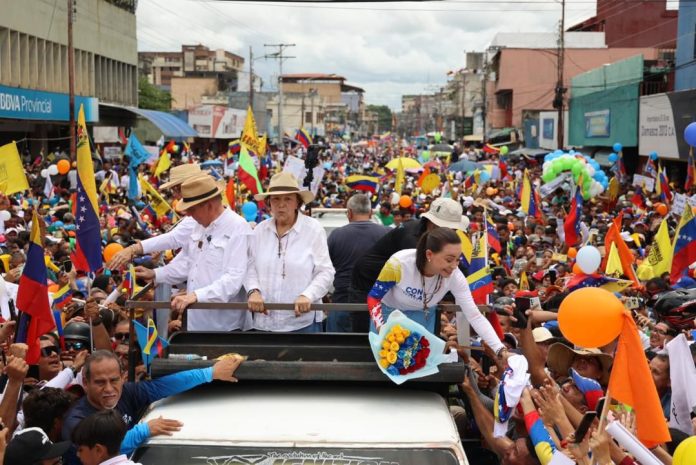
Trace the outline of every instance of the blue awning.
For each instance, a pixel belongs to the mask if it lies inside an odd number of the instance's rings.
[[[172,114],[160,111],[142,109],[128,106],[108,104],[100,102],[100,105],[126,110],[136,114],[145,118],[154,124],[163,134],[166,138],[179,138],[198,137],[198,133],[185,122]]]

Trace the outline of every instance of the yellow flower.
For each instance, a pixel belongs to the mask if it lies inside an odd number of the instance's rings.
[[[402,333],[405,338],[409,336],[410,335],[410,331],[407,329],[403,329]]]
[[[390,364],[391,364],[395,363],[397,359],[397,355],[396,352],[389,352],[387,359]]]
[[[381,350],[379,353],[380,357],[385,358],[387,356],[388,352],[388,350]]]
[[[396,342],[400,344],[404,342],[405,338],[404,338],[403,334],[398,334],[396,338]]]
[[[395,342],[392,342],[389,349],[390,350],[394,352],[397,352],[399,349],[400,348],[399,343]]]
[[[387,339],[388,341],[393,343],[395,341],[395,337],[393,333],[390,333],[387,337]]]
[[[382,348],[385,350],[389,350],[390,346],[391,348],[391,343],[389,341],[385,340],[382,344]]]
[[[390,363],[389,362],[386,358],[381,358],[379,363],[381,367],[385,369],[389,367]]]

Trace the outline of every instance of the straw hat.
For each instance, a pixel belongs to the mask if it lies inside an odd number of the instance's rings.
[[[220,195],[222,191],[217,182],[210,175],[204,175],[200,176],[195,176],[187,180],[181,184],[181,190],[182,198],[176,207],[177,211],[182,212],[194,206]]]
[[[255,195],[255,200],[260,201],[269,196],[279,195],[298,194],[302,199],[305,204],[310,202],[314,199],[314,195],[311,191],[305,190],[300,190],[299,184],[294,175],[288,172],[282,171],[271,178],[267,192]]]
[[[599,361],[602,371],[602,377],[598,380],[601,384],[606,386],[608,384],[611,366],[613,362],[613,358],[610,355],[602,353],[599,349],[594,348],[586,349],[573,349],[562,343],[556,343],[550,346],[547,358],[547,365],[551,370],[555,371],[557,375],[567,376],[572,365],[573,361],[576,356],[593,357]]]
[[[426,218],[439,227],[443,227],[465,231],[469,225],[469,219],[463,215],[463,210],[461,205],[455,200],[447,198],[437,198],[432,203],[428,212],[421,216]]]
[[[170,169],[169,176],[169,181],[165,183],[160,186],[161,189],[168,189],[179,185],[186,181],[189,178],[193,176],[201,173],[200,165],[196,164],[183,164],[174,167]]]

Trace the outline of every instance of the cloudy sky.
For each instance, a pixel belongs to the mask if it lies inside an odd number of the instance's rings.
[[[497,32],[555,32],[560,16],[560,2],[553,0],[450,0],[439,2],[357,3],[281,3],[253,1],[187,0],[139,0],[137,14],[139,51],[179,51],[181,44],[203,44],[213,48],[223,48],[247,58],[252,45],[255,57],[274,51],[263,44],[293,43],[297,45],[287,50],[295,58],[285,61],[283,73],[333,73],[346,77],[349,83],[365,88],[367,103],[388,105],[394,109],[400,109],[401,94],[432,92],[445,83],[447,71],[464,67],[465,51],[483,51]],[[566,24],[570,25],[594,16],[596,0],[566,0]],[[271,90],[278,75],[278,61],[261,59],[254,62],[255,70],[264,79],[264,89]]]

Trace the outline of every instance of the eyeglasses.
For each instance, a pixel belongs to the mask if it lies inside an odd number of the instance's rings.
[[[49,357],[53,354],[60,355],[60,348],[56,346],[48,346],[40,349],[41,355],[43,357]]]
[[[82,350],[87,349],[87,344],[81,341],[76,341],[72,342],[66,342],[65,345],[67,350],[73,350],[78,351]]]
[[[114,339],[119,340],[128,340],[130,335],[129,332],[125,332],[121,333],[115,333],[114,335]]]

